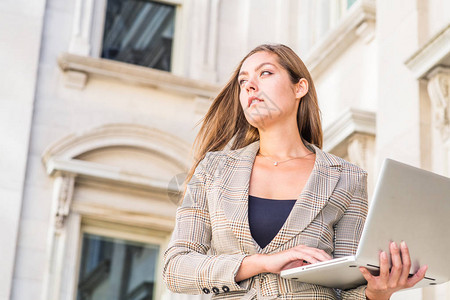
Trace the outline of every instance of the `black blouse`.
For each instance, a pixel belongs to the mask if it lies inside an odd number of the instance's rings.
[[[297,199],[289,200],[278,200],[262,198],[249,195],[248,204],[248,213],[249,225],[252,237],[258,244],[262,248],[269,244],[270,242],[276,235],[282,227],[290,213]]]

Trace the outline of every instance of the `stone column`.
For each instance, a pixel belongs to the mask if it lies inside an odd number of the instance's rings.
[[[42,299],[56,299],[60,299],[60,294],[61,286],[63,283],[61,279],[65,263],[64,259],[65,255],[65,247],[67,236],[65,224],[70,212],[70,207],[72,202],[75,179],[75,175],[66,175],[61,174],[54,180],[53,201],[54,208],[52,210],[53,214],[53,226],[49,235],[49,250],[47,258],[47,262],[46,271],[44,275],[43,295]]]
[[[190,17],[192,21],[190,25],[192,29],[191,38],[189,42],[191,57],[184,59],[189,59],[189,77],[214,83],[217,82],[217,55],[219,23],[218,25],[221,0],[193,0],[190,5]]]
[[[75,54],[89,56],[91,49],[91,32],[94,10],[94,0],[77,0],[76,3],[72,37],[69,48],[69,52]]]

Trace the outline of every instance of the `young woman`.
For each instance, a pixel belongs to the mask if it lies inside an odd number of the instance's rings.
[[[230,80],[212,103],[196,140],[198,159],[189,174],[182,204],[177,210],[176,225],[169,245],[164,257],[164,281],[171,291],[184,294],[212,293],[215,299],[389,299],[394,292],[414,285],[425,276],[426,267],[422,267],[413,277],[409,278],[410,260],[406,244],[391,244],[390,251],[393,266],[390,272],[387,253],[380,253],[380,276],[373,276],[365,268],[360,269],[368,283],[354,289],[340,290],[284,279],[279,276],[281,270],[338,257],[355,254],[367,213],[367,172],[355,165],[322,150],[322,133],[319,108],[313,81],[303,62],[289,47],[282,45],[261,45],[252,50],[239,64]]]

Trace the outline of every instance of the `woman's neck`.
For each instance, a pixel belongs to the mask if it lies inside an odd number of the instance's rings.
[[[285,127],[278,130],[274,129],[259,131],[260,135],[260,145],[259,153],[265,156],[268,156],[276,160],[286,159],[303,156],[311,152],[304,144],[300,135],[297,128],[294,130],[290,130]]]

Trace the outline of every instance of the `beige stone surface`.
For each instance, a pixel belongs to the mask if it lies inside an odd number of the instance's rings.
[[[165,189],[174,177],[186,171],[192,159],[187,153],[200,127],[196,125],[206,113],[212,98],[228,79],[240,59],[253,47],[264,42],[281,42],[291,46],[311,69],[318,94],[324,128],[335,135],[327,137],[329,151],[365,167],[369,172],[369,191],[373,190],[382,161],[388,157],[448,176],[450,167],[444,165],[449,153],[436,126],[427,78],[418,79],[416,71],[405,62],[450,24],[449,0],[390,1],[358,0],[348,14],[334,2],[307,0],[266,1],[254,0],[180,0],[181,24],[176,42],[174,74],[165,74],[127,65],[76,56],[76,26],[92,21],[95,27],[102,25],[100,6],[107,0],[99,0],[93,10],[77,11],[79,3],[90,4],[89,0],[7,1],[0,3],[0,64],[6,72],[0,73],[0,183],[0,225],[10,230],[1,231],[0,300],[47,299],[73,300],[78,273],[80,236],[87,231],[159,244],[162,249],[167,244],[174,221],[176,207]],[[439,286],[400,292],[393,296],[392,300],[450,300],[450,287],[448,283]],[[158,272],[157,299],[208,299],[204,296],[175,295],[165,290]],[[143,146],[130,127],[142,132],[159,132]],[[99,34],[94,30],[82,43],[95,48]],[[117,135],[101,129],[118,125]],[[434,67],[432,56],[426,66],[419,65],[420,70]],[[68,149],[47,152],[56,145],[64,145]]]

